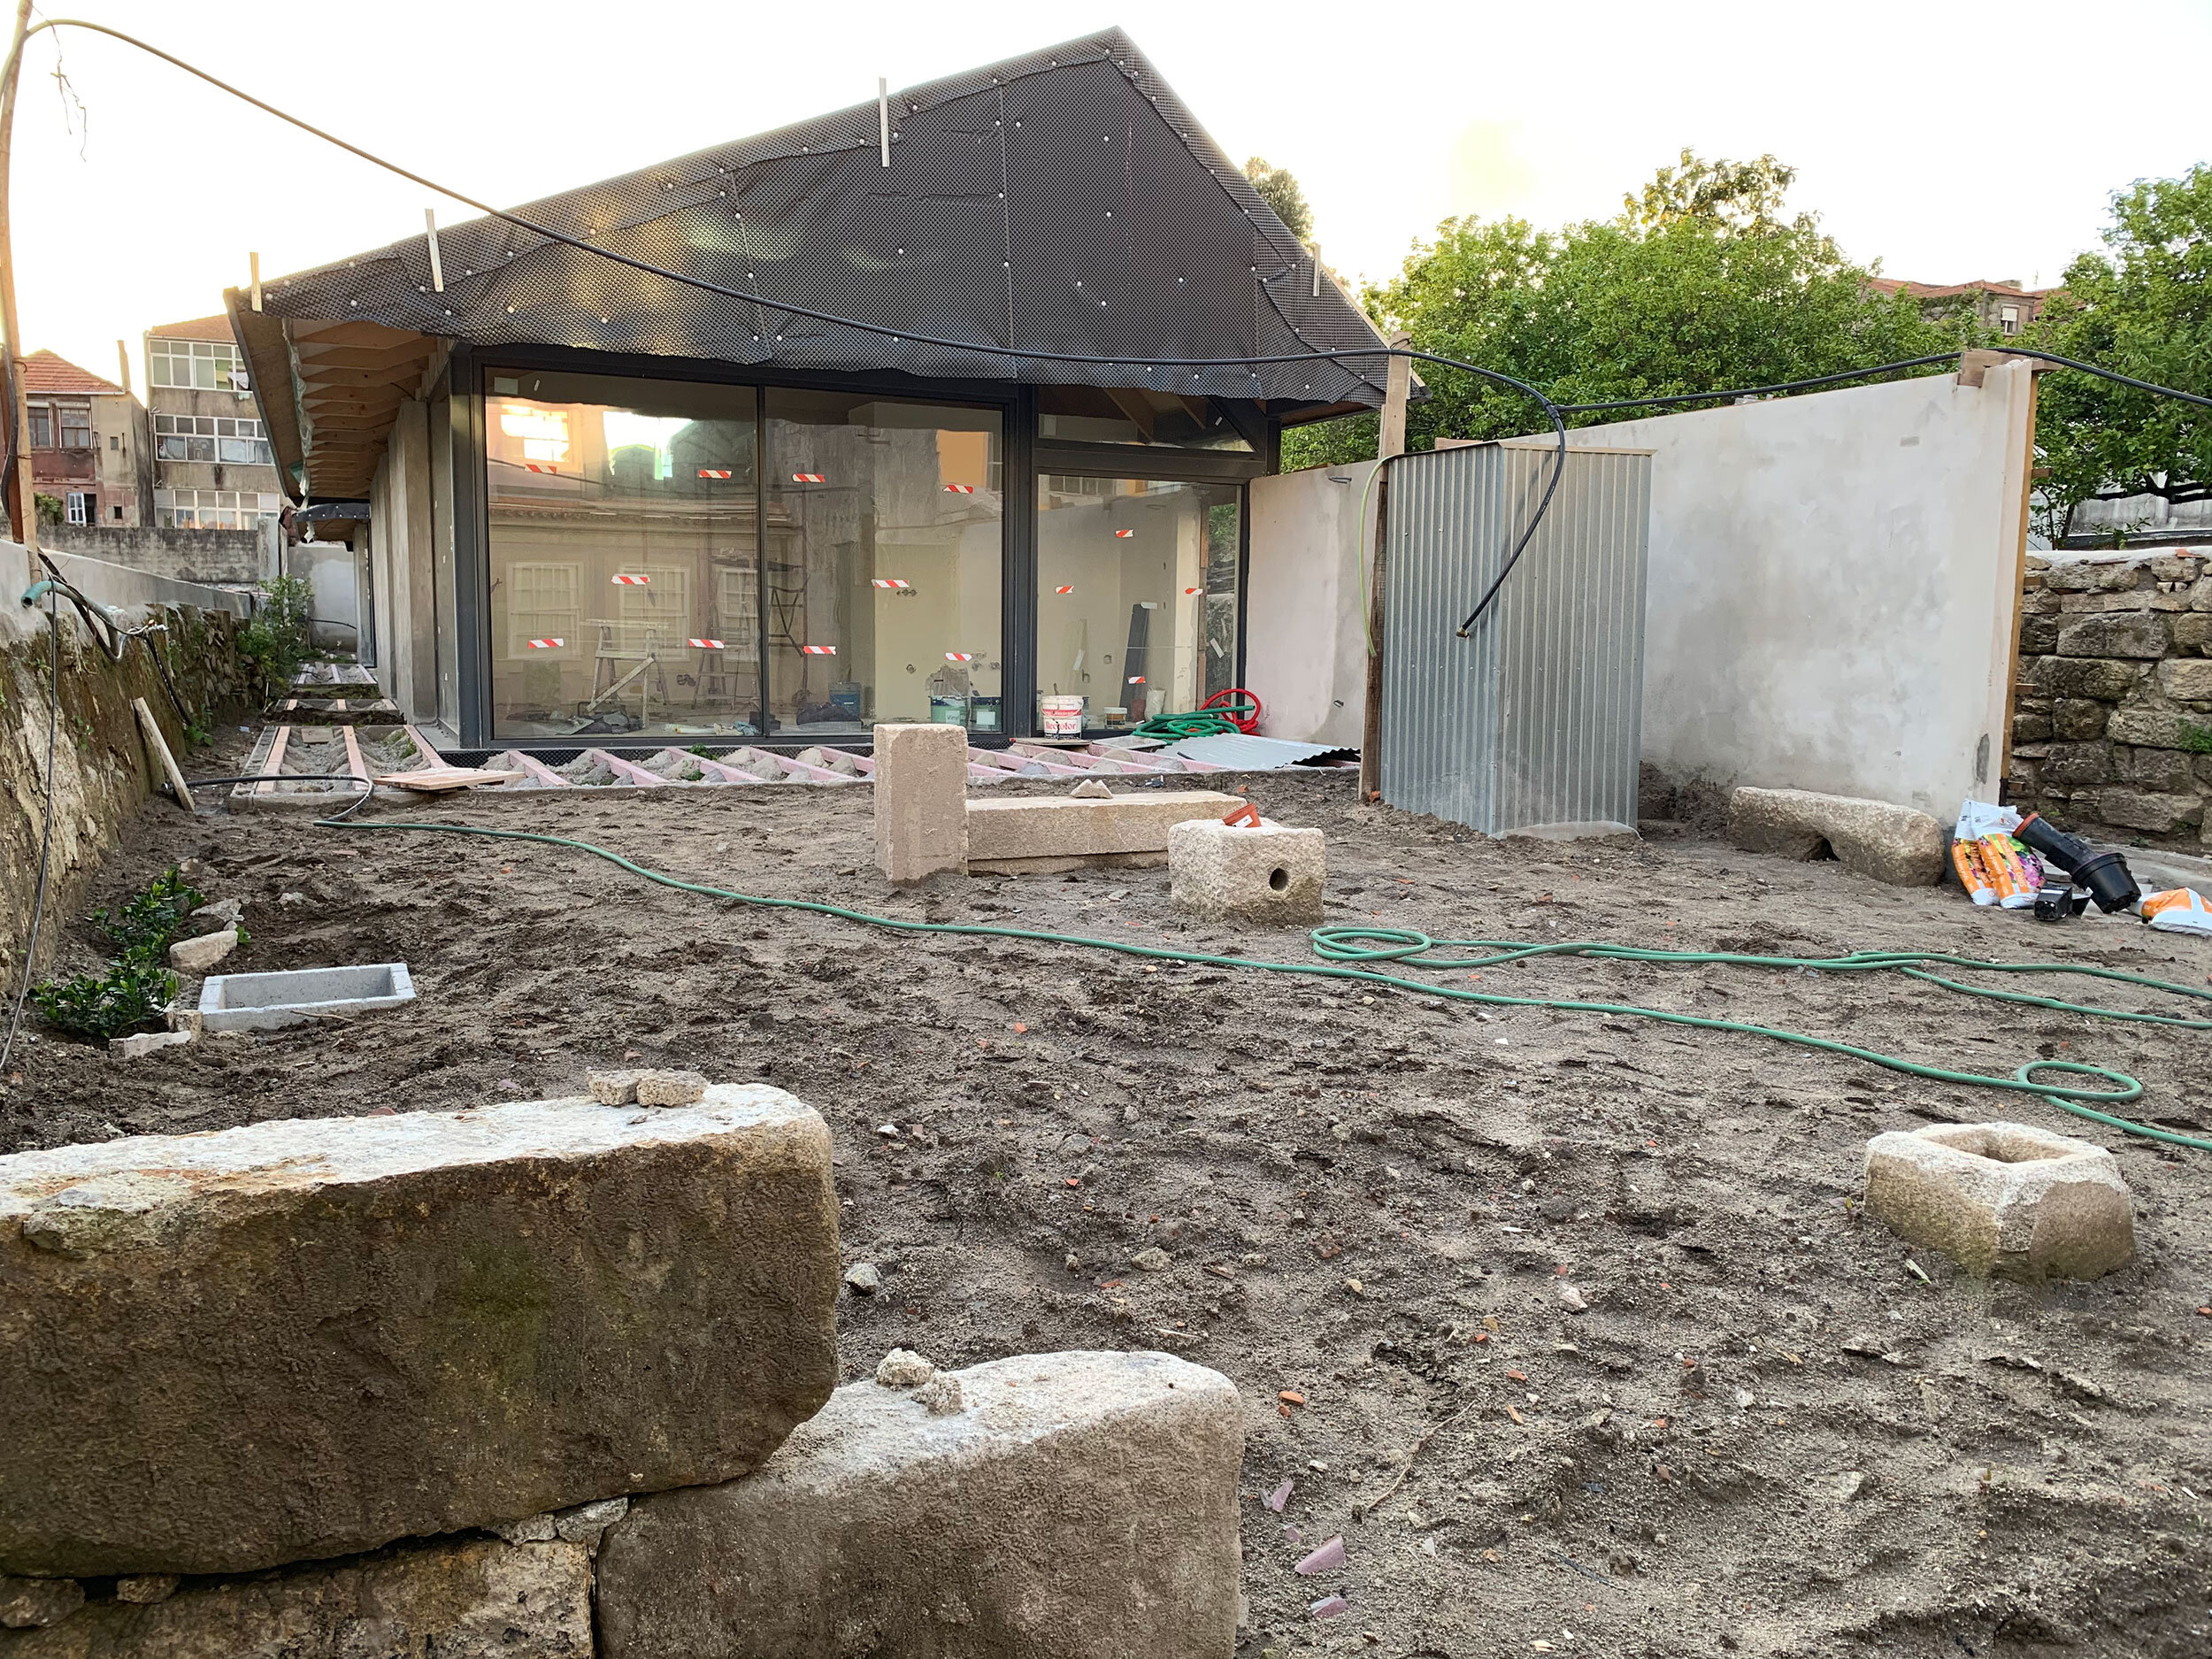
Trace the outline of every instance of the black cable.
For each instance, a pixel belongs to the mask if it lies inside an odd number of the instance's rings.
[[[1962,352],[1955,350],[1885,365],[1775,384],[1727,391],[1677,395],[1559,405],[1565,413],[1586,413],[1632,408],[1655,407],[1694,403],[1722,401],[1805,390],[1813,388],[1870,378],[1889,373],[1958,360]]]
[[[51,589],[48,594],[50,664],[50,710],[46,748],[44,819],[41,836],[39,865],[28,940],[25,951],[22,979],[12,1010],[4,1042],[0,1042],[0,1079],[5,1078],[33,976],[50,876],[51,838],[56,810],[55,763],[61,664],[58,597]]]

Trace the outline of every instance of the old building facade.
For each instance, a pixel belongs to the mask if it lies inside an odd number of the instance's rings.
[[[63,523],[85,527],[134,527],[148,522],[153,506],[147,412],[127,389],[44,349],[25,359],[24,384],[35,491],[58,503]]]
[[[160,528],[252,530],[276,519],[285,503],[266,432],[227,318],[219,316],[153,327],[144,339],[154,455],[153,520]]]

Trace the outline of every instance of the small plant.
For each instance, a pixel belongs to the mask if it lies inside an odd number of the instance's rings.
[[[2212,728],[2184,720],[2181,724],[2181,748],[2189,752],[2202,755],[2212,755]]]
[[[111,912],[104,908],[94,910],[89,918],[95,929],[111,945],[121,962],[157,962],[183,928],[191,911],[207,902],[204,895],[184,879],[173,866]]]
[[[304,578],[276,577],[265,583],[263,600],[240,637],[240,649],[261,674],[265,696],[280,695],[290,687],[301,665],[311,657],[311,586]]]
[[[140,956],[118,960],[101,973],[88,973],[41,986],[33,994],[33,1002],[44,1019],[62,1031],[94,1041],[104,1041],[163,1024],[165,1010],[178,991],[179,978],[150,958]]]

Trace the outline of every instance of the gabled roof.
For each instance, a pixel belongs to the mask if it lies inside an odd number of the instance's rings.
[[[1973,293],[1987,293],[2039,301],[2057,290],[2024,288],[2013,280],[1976,280],[1959,284],[1932,285],[1916,281],[1877,277],[1869,279],[1868,286],[1887,294],[1903,293],[1911,297],[1924,299],[1948,298]]]
[[[50,349],[33,352],[23,360],[23,388],[27,394],[94,395],[125,396],[121,388],[59,357]]]
[[[1374,347],[1378,336],[1118,29],[894,94],[889,167],[883,166],[874,101],[529,204],[521,216],[657,265],[764,297],[767,304],[736,301],[628,268],[492,219],[439,229],[443,291],[434,291],[425,236],[264,285],[261,314],[227,296],[261,388],[275,385],[269,355],[280,321],[301,387],[301,445],[315,474],[317,388],[296,343],[340,323],[363,325],[348,349],[393,352],[406,337],[442,337],[490,346],[530,343],[818,370],[904,372],[919,376],[1115,387],[1312,404],[1381,403],[1384,362],[1260,364],[1249,359],[1324,348]],[[779,311],[775,300],[922,334],[1102,358],[1097,363],[1023,361],[875,334]],[[1218,368],[1164,369],[1153,357],[1234,358]],[[348,382],[349,419],[363,409],[358,378]],[[318,489],[365,488],[334,474]]]
[[[228,316],[220,314],[212,317],[155,326],[145,331],[150,337],[176,338],[230,342],[234,339]]]

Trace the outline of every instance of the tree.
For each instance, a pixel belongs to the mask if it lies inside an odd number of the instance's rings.
[[[1397,279],[1365,290],[1363,303],[1385,334],[1402,328],[1420,349],[1482,365],[1528,382],[1563,403],[1703,392],[1801,379],[1940,351],[1959,342],[1924,319],[1913,302],[1870,288],[1870,271],[1850,262],[1809,212],[1785,219],[1782,198],[1794,172],[1767,156],[1755,162],[1702,161],[1688,151],[1625,203],[1618,218],[1545,231],[1518,219],[1445,220],[1432,241],[1416,243]],[[1422,368],[1430,396],[1409,412],[1409,447],[1427,449],[1438,434],[1481,439],[1542,431],[1544,416],[1526,396],[1446,368]],[[1374,454],[1374,418],[1356,416],[1331,432],[1286,433],[1285,465],[1339,463]],[[1629,411],[1571,418],[1571,425],[1633,417]]]
[[[1313,237],[1314,215],[1297,180],[1288,169],[1274,167],[1261,157],[1248,159],[1244,169],[1248,181],[1301,243],[1310,244]]]
[[[2212,395],[2212,165],[2200,164],[2180,178],[2141,181],[2112,197],[2112,222],[2102,235],[2108,252],[2085,254],[2075,261],[2021,343],[2199,395]],[[2048,471],[2041,487],[2053,542],[2067,535],[2080,502],[2151,495],[2176,503],[2212,498],[2212,411],[2088,376],[2062,372],[2044,377],[2039,390],[2037,439]]]

